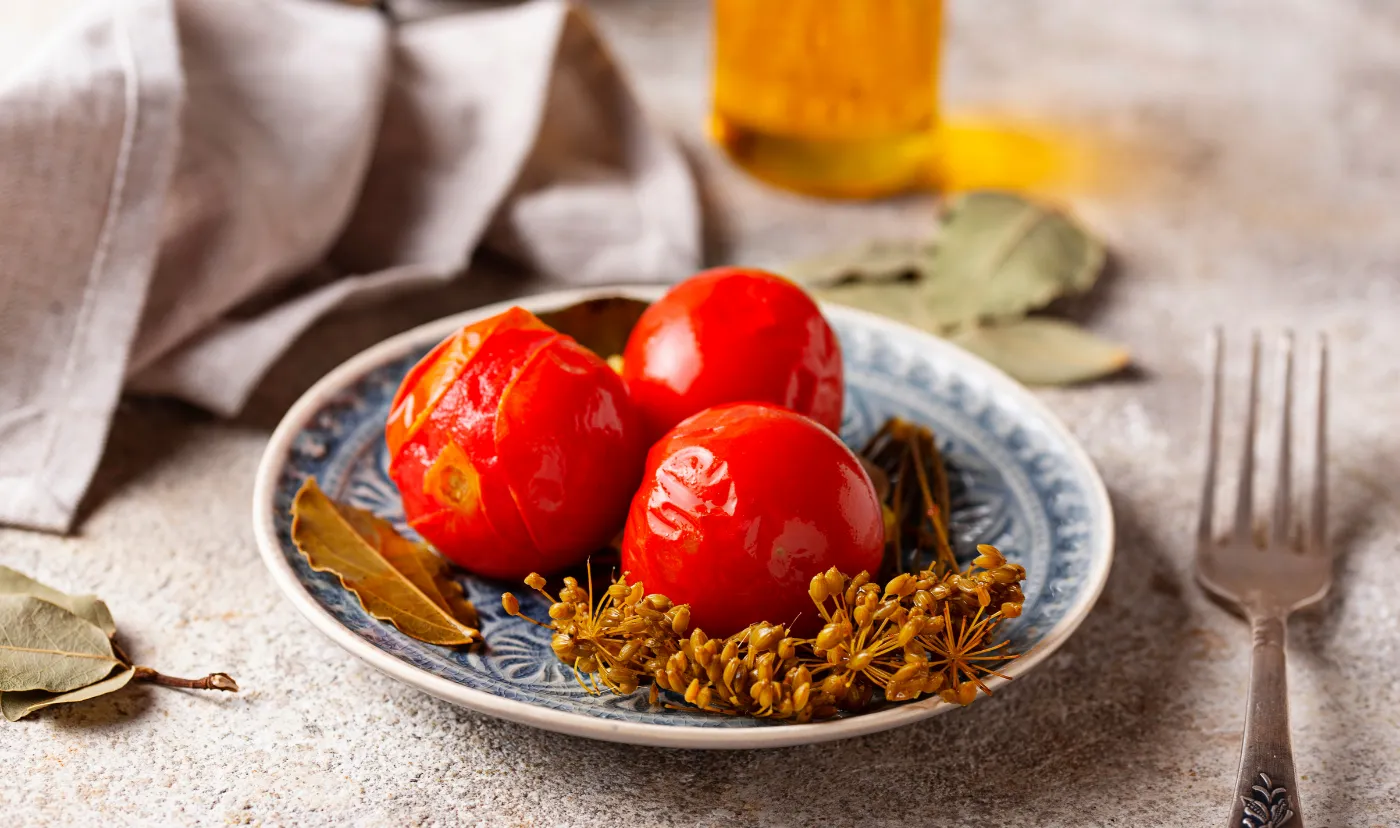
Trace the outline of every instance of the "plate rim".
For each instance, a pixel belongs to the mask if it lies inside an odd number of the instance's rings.
[[[593,299],[619,295],[653,302],[665,292],[666,286],[614,285],[554,291],[494,303],[430,321],[375,343],[337,366],[306,390],[283,416],[265,448],[256,472],[252,506],[253,529],[260,555],[278,587],[310,624],[347,652],[394,679],[450,703],[510,721],[568,735],[643,746],[698,749],[749,749],[785,747],[831,741],[885,731],[936,715],[955,706],[935,697],[827,722],[748,728],[713,728],[688,725],[665,725],[604,719],[568,711],[556,710],[466,687],[401,660],[351,631],[319,604],[301,582],[284,555],[277,534],[273,507],[277,483],[290,455],[294,439],[330,396],[361,376],[411,348],[435,342],[459,327],[518,305],[538,313]],[[905,338],[916,337],[931,350],[983,376],[989,388],[1007,394],[1039,416],[1067,450],[1070,458],[1088,471],[1086,495],[1096,504],[1098,548],[1091,549],[1092,569],[1087,573],[1088,589],[1036,647],[1015,660],[1006,672],[1013,677],[1028,672],[1062,646],[1090,613],[1104,589],[1115,552],[1115,523],[1107,489],[1094,462],[1061,419],[1030,391],[991,364],[928,333],[879,315],[833,303],[821,302],[822,313],[858,319],[862,324]],[[1006,680],[992,679],[993,688]]]

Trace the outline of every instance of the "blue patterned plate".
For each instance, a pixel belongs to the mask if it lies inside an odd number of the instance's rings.
[[[590,696],[551,653],[548,632],[502,613],[500,593],[515,590],[529,614],[543,619],[547,607],[520,584],[506,585],[463,574],[460,581],[479,610],[489,650],[472,653],[420,643],[369,616],[331,575],[311,571],[290,540],[289,504],[305,477],[314,475],[328,495],[368,509],[403,526],[399,497],[388,476],[382,428],[400,377],[435,343],[460,326],[505,310],[504,303],[439,320],[387,340],[346,362],[317,383],[290,409],[273,436],[259,467],[253,506],[255,529],[262,555],[276,582],[305,616],[337,644],[392,677],[451,702],[495,716],[564,733],[619,742],[693,748],[762,748],[826,741],[888,729],[943,712],[951,707],[936,697],[818,723],[792,724],[650,707],[645,689],[631,696]],[[846,365],[847,392],[842,437],[857,446],[890,416],[899,415],[931,426],[938,436],[953,473],[955,542],[961,552],[978,543],[993,543],[1028,570],[1024,615],[1004,627],[1022,656],[1005,670],[1013,676],[1027,672],[1062,644],[1087,614],[1105,582],[1112,555],[1113,522],[1105,489],[1091,462],[1060,422],[1023,388],[997,370],[945,342],[883,318],[838,306],[824,308],[841,341]],[[547,294],[518,302],[533,311],[555,310],[586,299],[622,294],[652,301],[660,291],[612,288]]]

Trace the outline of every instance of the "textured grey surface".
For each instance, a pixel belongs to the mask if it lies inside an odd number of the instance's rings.
[[[69,538],[0,531],[0,561],[61,587],[107,596],[135,658],[178,675],[228,670],[246,689],[235,697],[144,687],[0,728],[0,812],[11,824],[129,824],[844,825],[1220,825],[1235,769],[1246,679],[1248,635],[1238,621],[1201,597],[1188,575],[1196,470],[1197,352],[1209,324],[1331,331],[1335,346],[1335,543],[1343,553],[1335,596],[1290,628],[1294,735],[1309,826],[1400,825],[1400,616],[1390,578],[1397,563],[1400,439],[1397,435],[1400,273],[1400,14],[1390,3],[1288,1],[953,3],[947,56],[948,106],[1037,119],[1090,134],[1116,162],[1110,187],[1071,200],[1116,252],[1115,271],[1092,306],[1076,308],[1095,329],[1132,345],[1142,369],[1133,379],[1041,394],[1083,440],[1111,488],[1120,528],[1118,555],[1105,596],[1070,644],[1030,676],[974,707],[894,732],[831,745],[760,753],[693,753],[638,749],[555,736],[459,710],[387,680],[326,643],[274,590],[257,557],[248,527],[253,467],[281,408],[323,370],[376,338],[500,288],[488,282],[327,325],[276,371],[245,418],[225,424],[184,408],[141,400],[125,404],[80,532]],[[771,191],[731,170],[702,142],[707,30],[704,4],[602,0],[592,5],[650,108],[692,146],[711,206],[715,261],[776,262],[866,238],[919,232],[931,219],[933,201],[916,197],[868,205],[825,204]]]

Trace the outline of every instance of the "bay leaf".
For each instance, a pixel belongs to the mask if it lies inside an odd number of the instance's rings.
[[[391,524],[366,511],[336,503],[336,507],[347,523],[395,569],[437,606],[467,627],[476,627],[479,619],[474,606],[465,598],[462,588],[452,577],[449,563],[427,544],[410,540],[399,534]]]
[[[460,583],[450,577],[445,567],[443,573],[438,579],[438,586],[447,603],[447,607],[452,616],[465,625],[475,628],[479,627],[479,616],[472,602],[466,596]]]
[[[136,668],[127,666],[104,679],[77,689],[62,693],[55,693],[39,690],[16,692],[6,692],[0,695],[0,711],[8,721],[15,722],[41,709],[55,705],[84,701],[119,690],[131,681]]]
[[[469,627],[476,627],[479,619],[474,607],[465,597],[461,586],[452,578],[450,568],[446,560],[426,544],[413,542],[397,534],[387,522],[377,520],[376,530],[381,553],[389,564],[398,571],[438,606],[458,621]]]
[[[11,594],[32,595],[64,608],[99,627],[110,637],[116,633],[115,624],[107,605],[94,595],[71,595],[52,588],[8,567],[0,566],[0,595]]]
[[[1067,214],[1009,193],[972,192],[957,200],[946,217],[931,263],[931,278],[924,281],[920,301],[938,306],[939,317],[966,324],[980,320],[1022,316],[1060,297],[1085,292],[1094,285],[1105,261],[1105,247]]]
[[[363,510],[333,501],[320,489],[313,478],[308,478],[296,495],[293,505],[292,538],[313,569],[335,574],[344,586],[355,593],[368,613],[395,626],[410,637],[429,643],[444,645],[464,645],[480,640],[479,631],[460,622],[388,561],[383,553],[386,534],[399,537],[388,523]]]
[[[1086,292],[1095,284],[1105,260],[1104,246],[1068,215],[1009,193],[973,192],[958,199],[945,217],[936,241],[881,242],[791,266],[817,298],[865,310],[941,335],[985,320],[1019,317],[1062,296]]]
[[[949,314],[947,306],[924,300],[924,290],[918,282],[855,282],[830,287],[808,290],[815,298],[878,314],[913,327],[941,335],[963,320],[955,314]]]
[[[395,534],[392,538],[383,538],[379,550],[387,562],[407,579],[436,605],[445,610],[450,610],[434,576],[437,568],[428,556],[437,557],[436,553],[420,544],[415,544]]]
[[[443,598],[443,606],[457,620],[470,627],[479,627],[479,616],[472,602],[467,597],[461,584],[453,577],[451,568],[447,561],[425,544],[417,544],[423,567],[428,573],[438,594]]]
[[[911,281],[927,274],[936,244],[930,240],[886,240],[873,240],[849,249],[821,255],[791,263],[782,268],[781,273],[791,280],[810,288],[830,287],[844,283]]]
[[[1055,385],[1081,382],[1109,375],[1125,368],[1130,363],[1130,355],[1123,347],[1106,341],[1067,321],[1042,317],[1027,318],[967,329],[952,337],[953,342],[996,365],[1021,382],[1034,385]]]
[[[434,581],[434,573],[438,568],[433,559],[441,560],[437,554],[423,544],[415,543],[400,535],[392,525],[368,512],[335,502],[336,508],[346,523],[370,546],[377,550],[386,562],[396,570],[431,601],[443,609],[447,609],[446,602]]]
[[[645,301],[621,296],[614,296],[588,300],[556,310],[540,313],[539,318],[553,329],[569,336],[604,359],[622,353],[632,329],[649,303]]]
[[[0,692],[35,690],[66,692],[102,680],[119,662],[114,654],[110,640],[103,629],[57,605],[33,595],[0,595]]]

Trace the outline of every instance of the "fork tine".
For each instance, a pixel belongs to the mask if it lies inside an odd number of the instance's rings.
[[[1216,476],[1218,461],[1222,376],[1224,352],[1221,328],[1215,328],[1208,337],[1208,358],[1211,365],[1204,412],[1207,445],[1203,479],[1203,487],[1198,521],[1198,543],[1205,544],[1212,542]]]
[[[1282,337],[1281,350],[1282,393],[1278,456],[1278,474],[1272,512],[1271,534],[1272,542],[1278,545],[1287,544],[1290,535],[1291,483],[1291,413],[1293,402],[1293,348],[1294,340],[1292,331],[1286,331]]]
[[[1317,389],[1316,432],[1314,440],[1315,455],[1313,473],[1312,511],[1308,537],[1308,551],[1322,555],[1326,551],[1327,489],[1326,461],[1327,439],[1327,404],[1328,362],[1327,341],[1325,335],[1319,335],[1317,355]]]
[[[1237,495],[1234,536],[1237,541],[1252,538],[1253,483],[1255,454],[1254,448],[1258,403],[1260,340],[1256,330],[1251,336],[1249,390]]]

